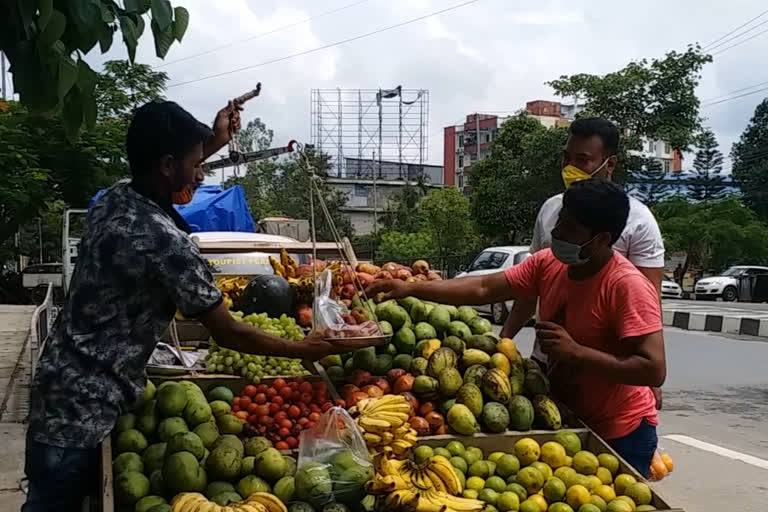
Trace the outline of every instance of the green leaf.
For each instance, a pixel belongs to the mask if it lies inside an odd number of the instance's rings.
[[[51,15],[53,11],[53,0],[39,0],[38,4],[39,6],[39,17],[37,22],[38,30],[43,30],[46,26],[50,19]]]
[[[136,13],[140,12],[141,6],[140,0],[124,0],[124,10],[128,13]]]
[[[65,98],[77,81],[78,75],[78,67],[74,60],[69,56],[62,56],[59,60],[57,79],[57,92],[60,100]]]
[[[80,95],[77,89],[72,89],[66,97],[64,102],[63,115],[64,126],[67,137],[70,141],[76,140],[83,121],[83,108]]]
[[[153,31],[156,53],[157,57],[164,58],[169,50],[174,40],[173,36],[172,27],[169,25],[165,31],[160,29],[155,19],[153,19],[151,23],[152,33]]]
[[[59,10],[53,10],[49,17],[48,23],[45,26],[38,37],[38,43],[41,48],[49,48],[55,41],[59,40],[64,33],[66,26],[66,18]]]
[[[78,71],[78,76],[77,80],[79,89],[83,95],[91,95],[95,88],[97,80],[97,73],[91,69],[89,65],[82,59],[79,59],[77,63]]]
[[[97,119],[97,104],[93,95],[89,94],[82,96],[83,117],[86,125],[86,129],[90,130],[94,127]]]
[[[135,21],[139,38],[143,35],[145,28],[145,24],[144,20],[142,16],[136,16]]]
[[[99,3],[101,19],[104,23],[112,23],[115,18],[114,12],[109,8],[111,7],[103,3]]]
[[[100,25],[98,32],[98,39],[100,47],[101,53],[106,53],[110,48],[112,44],[113,40],[114,33],[111,25]]]
[[[123,39],[128,50],[130,62],[134,62],[136,49],[138,41],[138,35],[136,26],[131,18],[127,16],[121,16],[120,19],[121,30],[123,35]]]
[[[163,32],[171,26],[173,12],[169,0],[151,0],[152,17],[153,21],[157,23],[160,30]]]
[[[174,38],[179,42],[181,42],[186,31],[188,27],[189,21],[189,13],[187,9],[183,7],[179,6],[174,9],[174,19],[173,28]]]

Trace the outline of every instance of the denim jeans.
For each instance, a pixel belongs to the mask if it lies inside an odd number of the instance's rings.
[[[26,501],[22,508],[22,512],[81,512],[84,499],[93,490],[98,489],[99,463],[99,449],[60,448],[36,442],[27,437],[25,471],[28,481],[28,491]]]
[[[652,458],[657,446],[658,441],[656,427],[651,425],[643,418],[641,424],[633,431],[626,436],[608,441],[608,443],[621,457],[638,471],[644,477],[648,476]]]

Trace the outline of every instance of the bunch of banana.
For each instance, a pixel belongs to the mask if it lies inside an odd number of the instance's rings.
[[[381,497],[377,502],[377,510],[392,512],[481,512],[486,505],[483,501],[454,496],[440,491],[432,490],[426,490],[422,491],[410,489],[399,489]]]
[[[403,485],[416,490],[434,490],[457,496],[461,494],[463,490],[461,482],[458,477],[455,470],[449,460],[442,456],[436,455],[431,457],[421,464],[417,464],[410,460],[384,460],[379,463],[376,477],[372,480],[370,493],[375,494],[377,490],[385,490],[388,486],[399,490]]]
[[[298,265],[296,261],[287,253],[286,249],[282,249],[281,251],[279,260],[273,256],[269,256],[269,261],[275,274],[286,279],[296,277],[296,273]]]
[[[209,501],[206,497],[199,493],[182,493],[175,496],[170,505],[171,512],[287,512],[287,508],[280,499],[270,493],[258,492],[250,495],[245,501],[233,503],[223,507],[213,502]]]
[[[222,293],[224,303],[227,305],[228,309],[232,309],[235,303],[239,301],[240,297],[249,284],[249,280],[247,277],[239,276],[216,276],[216,283],[217,287]]]
[[[353,415],[358,414],[356,421],[362,431],[370,452],[375,455],[406,457],[417,440],[417,434],[408,422],[410,418],[411,407],[403,395],[387,395],[380,397],[360,400],[350,411]]]
[[[314,293],[314,280],[312,276],[304,276],[296,278],[297,277],[288,278],[287,280],[296,295],[299,304],[312,304]]]

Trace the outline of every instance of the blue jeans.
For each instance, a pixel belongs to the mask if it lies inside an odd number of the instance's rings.
[[[656,427],[649,424],[644,417],[642,422],[636,429],[626,436],[608,441],[608,443],[621,457],[638,471],[644,477],[648,476],[652,458],[657,446],[658,441]]]
[[[93,490],[98,489],[99,463],[99,448],[87,449],[61,448],[36,442],[27,437],[25,471],[29,483],[26,501],[22,508],[22,512],[80,512],[85,498]]]

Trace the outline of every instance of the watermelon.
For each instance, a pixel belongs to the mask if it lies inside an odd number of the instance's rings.
[[[283,314],[292,315],[295,309],[296,296],[294,291],[286,279],[275,275],[260,275],[252,279],[242,294],[238,305],[240,310],[246,315],[253,314],[265,313],[271,318],[278,318]]]

